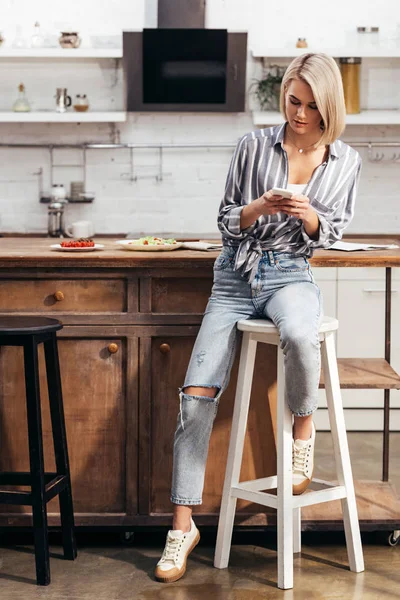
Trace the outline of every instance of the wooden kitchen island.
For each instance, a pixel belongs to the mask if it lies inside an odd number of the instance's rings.
[[[67,253],[52,251],[50,238],[0,238],[0,315],[52,315],[65,325],[59,334],[59,348],[76,520],[77,526],[131,528],[135,526],[170,524],[171,505],[169,499],[172,464],[172,444],[179,407],[178,387],[182,385],[191,351],[212,286],[212,265],[218,253],[181,250],[170,252],[132,252],[120,249],[109,239],[95,239],[105,245],[105,250],[85,253]],[[261,344],[258,351],[241,479],[254,479],[275,474],[276,348]],[[29,470],[22,349],[14,347],[0,348],[0,470]],[[216,526],[224,477],[237,372],[237,358],[229,386],[220,405],[211,440],[202,507],[195,508],[197,524]],[[363,529],[400,529],[400,502],[389,482],[356,482],[360,523]],[[400,388],[400,379],[386,360],[363,361],[341,359],[341,382],[344,387]],[[385,267],[390,296],[390,267],[400,266],[400,254],[398,250],[349,253],[317,250],[311,262],[313,266]],[[303,529],[342,529],[340,501],[304,508]],[[235,524],[246,526],[275,526],[275,513],[239,500]],[[43,356],[40,356],[43,423],[46,470],[54,468]],[[0,506],[0,526],[23,526],[30,523],[30,513],[22,507]],[[49,505],[49,525],[58,525],[58,505],[53,500]]]

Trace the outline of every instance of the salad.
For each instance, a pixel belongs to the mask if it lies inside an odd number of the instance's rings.
[[[138,239],[129,241],[128,244],[137,245],[148,245],[152,246],[165,245],[171,245],[176,244],[176,240],[172,238],[166,239],[158,237],[150,236],[146,236]]]

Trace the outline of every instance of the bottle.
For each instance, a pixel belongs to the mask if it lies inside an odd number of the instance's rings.
[[[26,48],[27,47],[27,43],[25,39],[22,34],[22,29],[20,25],[16,25],[16,35],[14,39],[12,44],[13,48],[20,49]]]
[[[80,112],[84,112],[88,110],[89,106],[89,102],[87,97],[86,94],[80,95],[82,94],[77,94],[75,98],[75,101],[73,107],[75,111]]]
[[[31,38],[31,47],[34,48],[40,48],[44,47],[44,38],[41,34],[40,30],[40,26],[39,22],[35,22],[34,28],[34,32]]]
[[[17,100],[14,102],[13,109],[14,112],[29,112],[31,109],[30,105],[26,97],[24,84],[21,83],[18,87],[19,93]]]

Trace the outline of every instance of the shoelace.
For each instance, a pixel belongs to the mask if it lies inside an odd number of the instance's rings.
[[[296,448],[296,446],[293,446],[293,472],[305,473],[305,466],[307,454],[308,446],[301,448]]]
[[[178,554],[179,546],[183,541],[185,537],[168,537],[166,546],[164,552],[163,561],[171,561],[175,563]]]

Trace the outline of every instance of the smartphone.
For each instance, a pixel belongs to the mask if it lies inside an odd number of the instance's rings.
[[[274,195],[278,195],[283,197],[284,198],[288,198],[289,200],[292,196],[294,194],[290,191],[286,189],[276,187],[271,190],[271,193]]]

